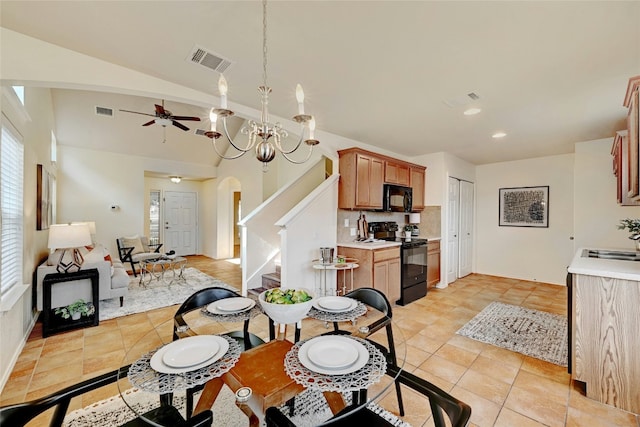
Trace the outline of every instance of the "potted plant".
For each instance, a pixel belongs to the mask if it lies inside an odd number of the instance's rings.
[[[63,307],[59,307],[55,309],[55,314],[60,315],[63,319],[67,319],[78,320],[82,316],[89,316],[95,313],[95,308],[91,302],[86,302],[82,299],[80,299],[67,306]]]
[[[620,221],[620,223],[617,228],[623,230],[627,230],[632,234],[628,237],[636,242],[636,249],[640,251],[640,219],[631,219],[627,218]]]

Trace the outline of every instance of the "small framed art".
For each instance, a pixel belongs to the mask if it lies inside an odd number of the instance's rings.
[[[503,188],[499,188],[499,226],[532,227],[548,227],[549,211],[549,186],[537,186],[535,187],[525,187]]]

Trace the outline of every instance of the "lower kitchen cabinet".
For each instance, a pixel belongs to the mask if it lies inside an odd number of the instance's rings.
[[[440,282],[441,269],[440,260],[441,251],[440,246],[440,241],[428,241],[427,262],[427,287],[432,287],[436,285]]]
[[[378,249],[361,249],[342,246],[338,246],[338,254],[348,257],[358,259],[359,268],[354,270],[354,281],[353,288],[372,287],[379,290],[384,293],[387,298],[392,304],[400,298],[401,288],[401,271],[400,248],[399,246],[390,247]],[[342,286],[339,282],[338,286]]]

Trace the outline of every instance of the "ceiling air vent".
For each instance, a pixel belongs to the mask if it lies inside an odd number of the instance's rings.
[[[195,45],[186,60],[193,63],[198,64],[211,70],[223,73],[233,63],[231,61],[198,45]]]
[[[447,99],[444,99],[443,102],[448,106],[452,108],[460,107],[465,106],[476,100],[480,99],[479,95],[473,91],[472,92]]]
[[[95,109],[95,114],[101,116],[113,117],[113,110],[112,108],[96,106]]]
[[[195,129],[194,134],[200,136],[205,136],[205,132],[207,132],[206,130],[202,129]]]

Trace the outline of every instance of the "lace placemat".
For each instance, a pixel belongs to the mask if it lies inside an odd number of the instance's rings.
[[[367,306],[358,300],[356,308],[345,312],[331,312],[322,310],[312,307],[307,316],[315,319],[320,320],[327,322],[342,321],[355,321],[359,317],[367,313]]]
[[[302,385],[307,388],[318,390],[323,392],[328,391],[348,392],[365,389],[378,382],[386,372],[386,360],[382,352],[369,342],[360,338],[350,337],[364,345],[369,353],[369,359],[363,367],[353,372],[347,374],[333,375],[322,374],[312,371],[304,366],[299,360],[298,353],[300,348],[307,340],[301,341],[294,345],[285,356],[285,371],[295,382]]]
[[[161,394],[182,391],[195,386],[203,384],[212,379],[219,377],[230,370],[238,362],[241,352],[241,348],[238,342],[234,339],[224,335],[219,335],[229,342],[229,349],[222,358],[208,366],[192,371],[176,374],[167,374],[158,372],[151,368],[150,362],[151,358],[159,349],[147,353],[131,365],[129,369],[128,376],[130,383],[134,386],[148,392]]]
[[[258,301],[252,309],[237,313],[228,313],[222,314],[212,313],[208,311],[206,305],[201,309],[202,314],[218,322],[243,322],[253,318],[259,314],[264,313]]]

